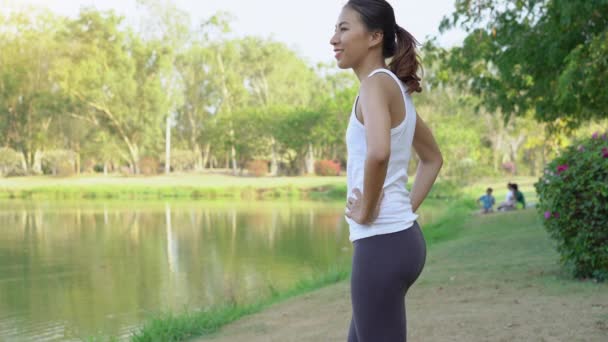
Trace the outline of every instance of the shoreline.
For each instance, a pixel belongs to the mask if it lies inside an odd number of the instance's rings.
[[[269,296],[250,303],[228,303],[201,311],[174,313],[161,313],[144,323],[141,329],[131,336],[131,341],[141,342],[165,340],[178,341],[198,337],[210,336],[218,332],[222,327],[241,319],[261,312],[275,305],[345,281],[350,277],[350,265],[343,266],[337,265],[325,273],[301,280],[286,290],[274,292]],[[471,215],[472,206],[463,200],[459,200],[449,205],[449,209],[445,211],[441,218],[430,224],[424,225],[425,239],[429,247],[442,242],[456,239],[464,230],[464,223]]]
[[[224,199],[261,200],[288,198],[320,200],[343,199],[346,195],[346,177],[318,177],[314,176],[290,177],[248,177],[213,175],[176,175],[167,176],[141,176],[133,177],[111,176],[83,176],[62,178],[49,176],[15,177],[0,179],[0,199],[125,199],[134,200],[179,199],[205,199],[209,200]]]

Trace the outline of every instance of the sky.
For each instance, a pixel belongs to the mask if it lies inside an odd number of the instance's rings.
[[[236,36],[253,35],[272,38],[285,43],[300,55],[312,63],[333,61],[333,51],[329,42],[339,13],[346,0],[174,0],[173,2],[177,7],[186,11],[191,15],[194,23],[198,23],[220,11],[230,12],[234,19],[231,25],[233,32]],[[389,0],[395,11],[397,23],[408,30],[422,43],[432,36],[438,36],[439,44],[446,47],[460,44],[465,35],[461,30],[453,30],[439,36],[438,27],[442,18],[452,12],[454,0],[427,0],[423,1],[405,0]],[[137,17],[136,0],[0,0],[0,10],[5,6],[18,6],[26,3],[40,7],[46,7],[59,14],[76,17],[81,7],[91,6],[101,10],[112,9],[128,18]]]

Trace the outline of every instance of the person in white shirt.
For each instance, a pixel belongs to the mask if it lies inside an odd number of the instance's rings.
[[[354,248],[351,278],[352,317],[348,337],[348,342],[405,341],[407,336],[404,296],[423,270],[426,257],[426,244],[415,213],[429,192],[443,163],[441,153],[430,130],[416,112],[411,94],[421,91],[419,72],[420,65],[416,49],[417,42],[412,35],[396,23],[394,12],[389,3],[383,0],[351,0],[343,7],[337,22],[335,33],[330,42],[333,46],[338,66],[343,69],[352,69],[360,81],[360,95],[355,99],[346,134],[348,154],[347,173],[347,200],[345,214]],[[407,189],[407,170],[413,147],[420,160],[411,194]],[[387,57],[392,60],[386,65]]]
[[[513,186],[513,184],[509,183],[508,182],[507,187],[508,190],[505,199],[505,201],[500,204],[497,208],[497,210],[502,211],[514,210],[515,208],[516,201],[515,196],[515,190]]]

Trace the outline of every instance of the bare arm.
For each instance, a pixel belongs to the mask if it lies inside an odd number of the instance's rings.
[[[417,115],[416,125],[413,143],[413,147],[420,159],[410,197],[411,197],[412,211],[416,211],[428,194],[443,164],[443,158],[431,131],[421,118]]]
[[[373,218],[374,211],[380,201],[383,187],[387,172],[388,164],[390,157],[390,135],[391,121],[389,107],[389,101],[385,86],[382,85],[383,82],[392,82],[391,79],[382,79],[390,76],[378,75],[366,79],[362,84],[361,88],[360,103],[366,131],[367,151],[364,173],[364,179],[362,205],[362,215],[361,219],[363,223],[368,224]]]

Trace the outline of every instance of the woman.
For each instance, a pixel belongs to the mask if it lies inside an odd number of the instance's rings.
[[[441,154],[430,130],[416,113],[410,94],[421,91],[416,41],[407,31],[397,25],[392,7],[384,0],[351,0],[342,9],[331,41],[339,68],[352,69],[360,80],[360,94],[355,101],[346,136],[348,152],[347,178],[348,192],[346,215],[354,248],[351,282],[352,317],[348,341],[404,341],[406,337],[405,294],[421,272],[426,258],[425,241],[416,220],[416,211],[428,193],[443,163]],[[410,195],[406,189],[408,166],[412,145],[421,160]],[[385,58],[392,58],[389,66],[385,62]]]
[[[514,184],[508,182],[507,187],[508,190],[505,199],[505,201],[500,204],[497,209],[497,210],[502,211],[514,210],[515,208],[516,201],[515,196],[515,191]]]

